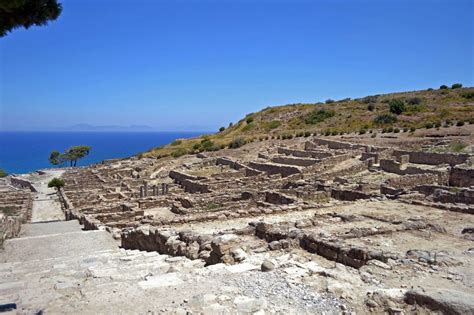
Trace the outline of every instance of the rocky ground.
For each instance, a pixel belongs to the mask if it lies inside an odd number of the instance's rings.
[[[472,162],[472,125],[462,127],[463,134],[453,134],[447,127],[435,137],[430,134],[401,135],[373,142],[368,134],[326,138],[305,137],[283,140],[269,140],[248,144],[240,148],[163,159],[139,158],[115,160],[84,168],[69,169],[62,173],[43,172],[22,177],[34,187],[30,224],[23,224],[20,237],[7,240],[0,255],[0,303],[2,308],[28,314],[42,311],[46,313],[106,313],[233,314],[364,314],[368,313],[405,314],[474,314],[474,217],[474,180]],[[58,195],[44,187],[51,177],[61,175],[67,184]],[[459,140],[469,144],[461,152],[450,152],[451,144]]]

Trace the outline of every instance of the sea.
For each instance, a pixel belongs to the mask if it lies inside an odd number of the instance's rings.
[[[176,139],[194,137],[206,133],[204,132],[0,132],[0,168],[11,174],[15,174],[28,173],[40,169],[53,167],[48,160],[49,155],[51,151],[56,150],[62,152],[72,146],[79,145],[87,145],[92,147],[90,154],[86,157],[78,161],[77,166],[84,166],[99,162],[108,159],[129,157],[161,145],[167,144]]]

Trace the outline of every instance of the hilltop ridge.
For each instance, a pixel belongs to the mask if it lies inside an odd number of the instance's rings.
[[[236,123],[231,123],[226,127],[221,127],[218,133],[189,139],[178,139],[167,145],[158,147],[139,155],[153,157],[178,156],[206,151],[214,151],[228,147],[235,148],[250,142],[274,139],[286,139],[296,137],[306,137],[312,135],[321,135],[332,136],[353,133],[372,133],[374,138],[376,133],[411,132],[423,128],[429,129],[446,127],[474,122],[474,87],[462,88],[461,84],[454,84],[450,87],[442,86],[438,89],[431,89],[415,91],[373,95],[355,99],[348,98],[340,100],[329,99],[324,102],[312,103],[300,103],[269,107],[257,112],[248,114]]]

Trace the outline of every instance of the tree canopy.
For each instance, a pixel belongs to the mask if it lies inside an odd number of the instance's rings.
[[[50,21],[57,19],[61,13],[62,9],[62,5],[56,1],[58,0],[0,0],[0,37],[3,37],[16,28],[23,27],[27,29],[34,25],[40,26],[45,25]]]
[[[90,153],[91,147],[83,145],[75,146],[68,149],[63,153],[58,152],[60,151],[52,151],[48,159],[51,164],[57,166],[61,166],[68,162],[70,163],[70,166],[76,166],[78,160],[86,156]]]
[[[59,178],[54,178],[48,183],[48,187],[51,188],[55,187],[54,188],[58,189],[64,186],[65,184],[64,180],[63,180]]]

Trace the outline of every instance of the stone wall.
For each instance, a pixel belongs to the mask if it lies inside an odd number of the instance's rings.
[[[361,199],[369,199],[377,196],[375,195],[358,191],[341,189],[334,189],[334,187],[331,191],[331,197],[335,199],[346,201],[353,201]]]
[[[437,184],[439,181],[439,175],[435,174],[415,174],[411,175],[405,175],[398,177],[390,178],[385,181],[385,185],[398,189],[409,189],[416,186],[424,184]]]
[[[368,146],[367,145],[363,145],[344,142],[332,140],[322,139],[318,138],[314,138],[311,142],[306,142],[305,145],[305,149],[308,150],[314,149],[318,149],[319,146],[326,146],[330,149],[334,149],[355,150],[362,150],[366,151]]]
[[[426,174],[434,174],[438,176],[438,183],[442,185],[447,184],[449,180],[449,173],[447,170],[446,172],[435,170],[430,170],[409,166],[405,168],[401,169],[401,164],[393,160],[385,159],[381,159],[379,163],[382,170],[391,173],[402,175]]]
[[[266,192],[265,195],[265,201],[269,203],[276,204],[290,204],[295,202],[295,199],[292,198],[283,194],[276,192]]]
[[[324,158],[329,157],[333,155],[331,152],[321,152],[311,151],[297,150],[280,147],[276,151],[280,154],[291,155],[296,157],[317,158]]]
[[[319,162],[319,160],[318,159],[308,158],[290,157],[286,156],[276,156],[271,159],[272,162],[280,164],[292,165],[305,167],[313,165]]]
[[[417,151],[412,151],[394,150],[393,155],[397,157],[404,155],[409,155],[409,161],[410,163],[431,165],[448,164],[452,166],[455,165],[464,163],[468,160],[469,156],[468,154],[461,154],[441,153],[437,153]]]
[[[0,248],[4,247],[3,246],[4,241],[7,239],[13,238],[18,236],[21,230],[21,225],[24,220],[25,219],[21,216],[8,216],[4,217],[0,217]]]
[[[454,186],[463,187],[467,187],[474,186],[474,168],[460,167],[452,167],[449,176],[449,185]]]
[[[249,166],[254,169],[265,172],[270,175],[277,174],[281,174],[282,177],[286,177],[295,174],[301,173],[301,172],[300,168],[293,166],[287,166],[270,163],[249,162]]]
[[[11,176],[10,179],[11,184],[16,187],[29,189],[30,191],[35,192],[37,191],[31,183],[31,182],[15,176]]]
[[[208,184],[206,184],[195,181],[184,179],[180,181],[181,186],[184,188],[185,192],[194,193],[207,193],[211,192],[211,191]]]

